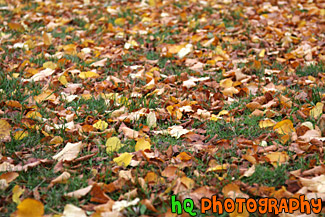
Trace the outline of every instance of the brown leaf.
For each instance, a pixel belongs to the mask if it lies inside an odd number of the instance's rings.
[[[88,194],[91,190],[93,186],[91,185],[88,186],[84,188],[79,189],[75,191],[64,194],[64,196],[75,198],[79,199],[80,198]]]

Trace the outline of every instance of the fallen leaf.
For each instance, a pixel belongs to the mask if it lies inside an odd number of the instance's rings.
[[[145,138],[141,138],[139,139],[138,140],[135,146],[135,151],[144,150],[148,149],[149,151],[151,147],[150,142],[146,141]]]
[[[138,138],[139,134],[138,131],[136,131],[128,127],[124,126],[122,127],[120,127],[120,129],[124,134],[127,138],[131,139],[135,139]]]
[[[231,166],[228,164],[224,164],[220,165],[216,165],[207,169],[207,172],[212,172],[216,171],[217,172],[225,171]]]
[[[151,112],[147,115],[147,119],[146,121],[149,128],[155,128],[157,125],[157,119],[155,113],[156,112]]]
[[[137,205],[140,201],[140,199],[138,198],[133,199],[135,200],[130,201],[124,200],[120,201],[116,201],[113,205],[112,210],[115,211],[119,211],[119,212],[130,206],[132,206]]]
[[[19,176],[19,173],[15,172],[7,172],[0,175],[0,180],[2,179],[6,180],[6,181],[8,184],[14,180]]]
[[[44,206],[40,201],[33,199],[29,198],[25,198],[17,207],[17,211],[10,216],[15,217],[43,217],[44,213]]]
[[[243,177],[248,177],[252,176],[255,172],[255,165],[254,165],[247,170],[245,172],[243,175]]]
[[[80,72],[79,77],[82,79],[93,78],[95,78],[100,77],[98,76],[100,75],[95,72],[91,71],[87,71],[85,72]]]
[[[25,131],[19,130],[21,131],[16,131],[14,134],[14,139],[17,140],[21,140],[28,136],[28,132],[26,131]]]
[[[65,205],[62,217],[87,217],[86,213],[80,208],[76,206],[71,204],[66,204],[68,205]]]
[[[38,103],[40,103],[47,100],[52,101],[56,100],[56,97],[53,91],[49,90],[47,90],[38,95],[34,97],[34,100]]]
[[[101,67],[105,66],[106,62],[107,62],[107,58],[100,60],[95,62],[90,65],[90,66],[95,67]]]
[[[310,116],[316,119],[320,118],[318,117],[322,115],[323,111],[324,104],[320,102],[318,102],[310,111]]]
[[[108,127],[108,123],[104,121],[100,120],[98,120],[94,125],[93,123],[93,127],[99,130],[103,131]]]
[[[88,194],[91,190],[93,186],[91,185],[88,186],[84,188],[79,189],[75,191],[64,194],[64,196],[69,197],[76,198],[78,199]]]
[[[117,18],[116,20],[115,18],[114,24],[117,25],[121,26],[125,25],[126,21],[126,19],[124,18]]]
[[[173,127],[169,127],[168,130],[169,134],[173,137],[177,138],[177,139],[181,137],[183,135],[187,134],[187,133],[191,131],[186,129],[185,129],[181,126],[171,126]]]
[[[67,172],[63,172],[63,173],[51,181],[48,187],[49,188],[50,188],[54,185],[60,183],[67,183],[67,182],[70,178],[71,177],[70,173]]]
[[[45,69],[33,75],[31,78],[27,79],[22,79],[23,81],[34,82],[41,81],[45,79],[47,77],[52,75],[55,71],[55,70],[49,68],[45,68]]]
[[[52,43],[52,38],[51,33],[45,33],[44,31],[43,35],[43,39],[44,43],[46,46],[50,46]]]
[[[9,123],[5,120],[4,119],[0,119],[0,142],[1,140],[5,140],[9,138],[10,138],[11,127]]]
[[[182,152],[175,157],[181,160],[181,161],[185,161],[185,162],[190,160],[193,158],[185,152]]]
[[[275,121],[271,119],[263,119],[265,120],[261,120],[259,123],[259,127],[262,128],[266,128],[271,127],[275,125],[276,125],[276,121]]]
[[[123,145],[118,137],[109,137],[111,138],[107,139],[105,146],[106,144],[106,151],[108,154],[119,150],[122,147],[126,145],[124,143]]]
[[[270,153],[265,156],[270,162],[272,164],[275,166],[277,166],[277,164],[281,165],[282,164],[288,162],[290,158],[286,152],[272,152]]]
[[[285,120],[283,120],[277,123],[273,128],[276,132],[280,134],[284,134],[288,135],[292,133],[293,132],[295,132],[295,127],[294,129],[293,124],[291,120],[287,119]]]
[[[57,64],[53,63],[55,62],[48,61],[48,62],[43,63],[43,67],[46,68],[50,68],[48,69],[55,70],[57,68]]]
[[[52,157],[54,159],[60,161],[71,161],[75,159],[78,155],[83,146],[82,141],[75,143],[67,143],[67,145],[58,153]]]
[[[15,185],[12,190],[13,193],[12,198],[13,202],[17,204],[18,206],[21,202],[20,197],[23,193],[24,191],[25,190],[20,187],[21,186]]]
[[[120,156],[113,159],[114,162],[117,163],[118,166],[122,166],[127,167],[130,163],[133,156],[132,154],[125,152],[126,153],[122,153]]]

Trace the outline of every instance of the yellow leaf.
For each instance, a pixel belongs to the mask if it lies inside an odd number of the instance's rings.
[[[12,191],[13,193],[12,198],[13,202],[19,205],[21,203],[20,198],[20,197],[24,191],[25,190],[20,187],[21,186],[15,185]]]
[[[26,131],[17,131],[16,133],[15,131],[14,138],[16,140],[21,140],[26,137],[28,136],[28,132]]]
[[[287,119],[285,120],[283,120],[277,123],[273,128],[277,133],[282,134],[292,134],[290,133],[295,132],[295,127],[294,129],[293,124],[291,120]]]
[[[158,1],[159,0],[149,0],[148,2],[151,7],[155,7]]]
[[[276,123],[277,122],[271,119],[264,119],[266,120],[261,120],[259,123],[259,127],[262,128],[266,128],[274,126]]]
[[[21,202],[17,207],[17,211],[16,211],[14,216],[17,217],[42,217],[44,214],[44,205],[39,201],[34,199],[28,198],[27,198]]]
[[[283,163],[287,162],[290,158],[286,152],[273,152],[266,155],[267,156],[265,157],[269,159],[269,160],[273,166],[277,166],[278,162],[281,166],[281,163]]]
[[[221,165],[218,165],[208,168],[207,171],[208,172],[216,171],[219,172],[227,170],[230,166],[229,164],[225,164]]]
[[[106,151],[108,154],[118,150],[125,145],[124,143],[123,145],[118,137],[110,137],[106,142]]]
[[[81,79],[92,78],[96,78],[100,76],[95,72],[91,71],[86,71],[88,72],[81,72],[79,75],[79,76]]]
[[[168,53],[174,54],[178,53],[181,49],[185,47],[185,45],[170,44],[172,45],[168,45],[167,50],[168,48]]]
[[[106,129],[108,127],[108,123],[104,121],[101,120],[97,121],[94,125],[93,123],[93,127],[97,129],[102,131]]]
[[[129,165],[133,156],[132,154],[126,152],[120,155],[120,156],[113,159],[113,161],[119,165],[120,166],[125,166],[125,167]]]
[[[57,64],[50,61],[43,63],[43,67],[46,68],[48,68],[54,70],[57,68]]]
[[[225,110],[223,110],[219,112],[218,115],[218,116],[225,115],[229,115],[229,111]]]
[[[49,143],[50,145],[54,145],[61,144],[63,142],[63,138],[59,136],[56,136],[52,138]]]
[[[116,25],[123,26],[125,24],[126,20],[125,18],[117,18],[117,20],[116,18],[114,22],[115,24]]]
[[[46,100],[53,101],[57,98],[56,97],[54,93],[55,92],[53,92],[50,90],[46,90],[40,94],[39,95],[34,97],[34,100],[38,103],[39,103]]]
[[[265,56],[265,49],[262,49],[260,53],[259,52],[259,57],[262,58]]]
[[[9,137],[10,137],[11,126],[10,125],[6,120],[0,119],[0,142],[3,139],[5,139]]]
[[[35,111],[29,111],[26,115],[27,118],[41,120],[42,116],[39,112]]]
[[[227,88],[232,87],[233,81],[231,79],[227,78],[228,79],[224,79],[220,81],[220,87],[225,88]]]
[[[320,102],[318,102],[314,108],[310,110],[310,116],[311,116],[316,119],[320,116],[321,116],[323,112],[322,113],[324,105],[324,104]]]
[[[212,114],[210,118],[211,121],[217,121],[221,119],[222,119],[222,118],[214,114]]]
[[[76,51],[77,46],[73,44],[71,44],[63,46],[64,52],[69,55],[76,55],[77,53],[77,49]]]
[[[143,138],[140,138],[137,142],[135,146],[135,151],[144,150],[149,149],[149,151],[151,146],[150,143]]]
[[[58,78],[58,79],[62,85],[66,85],[68,82],[66,78],[66,76],[62,75]]]

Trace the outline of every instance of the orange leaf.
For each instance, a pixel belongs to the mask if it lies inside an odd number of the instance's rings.
[[[277,123],[273,128],[274,130],[280,134],[292,134],[290,133],[295,132],[295,127],[294,129],[293,124],[291,120],[287,119],[285,120],[283,120]]]
[[[21,202],[17,207],[17,211],[11,216],[20,217],[42,217],[44,214],[44,205],[39,201],[34,199],[28,198],[27,198]]]
[[[182,152],[175,157],[179,159],[182,161],[189,161],[191,158],[192,157],[185,152]]]

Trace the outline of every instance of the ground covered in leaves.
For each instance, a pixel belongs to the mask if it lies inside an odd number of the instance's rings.
[[[241,197],[258,199],[264,197],[297,197],[302,194],[308,199],[318,197],[325,199],[324,143],[325,139],[325,48],[325,5],[319,1],[267,1],[203,0],[177,1],[173,0],[113,1],[87,0],[53,1],[49,0],[23,1],[0,0],[0,212],[5,216],[38,216],[70,216],[74,213],[79,216],[172,216],[170,205],[171,195],[176,195],[178,200],[192,198],[198,212],[200,198],[217,195],[218,199]],[[262,216],[257,213],[244,212],[241,216]],[[235,212],[221,215],[234,217],[240,215]],[[298,212],[279,216],[300,216]]]

